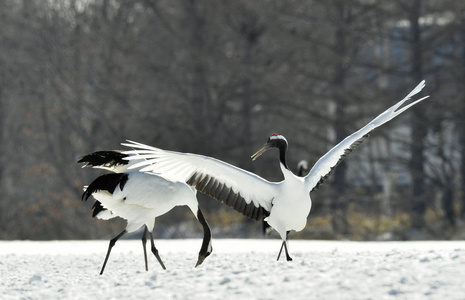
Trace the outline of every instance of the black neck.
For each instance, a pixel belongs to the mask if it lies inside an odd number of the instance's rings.
[[[284,143],[280,143],[278,147],[279,149],[280,158],[280,162],[284,165],[285,168],[289,170],[289,168],[287,164],[286,157],[287,145]]]
[[[200,253],[207,253],[209,244],[210,244],[211,238],[211,231],[208,224],[203,215],[200,209],[201,208],[198,208],[197,215],[198,219],[202,226],[204,230],[204,237],[202,243],[201,250],[200,248]]]

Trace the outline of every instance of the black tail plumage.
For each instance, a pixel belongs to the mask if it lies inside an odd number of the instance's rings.
[[[128,174],[122,173],[111,173],[109,174],[105,174],[100,176],[93,181],[87,188],[84,192],[82,196],[82,201],[86,201],[94,193],[100,191],[107,191],[112,195],[115,189],[119,185],[122,191],[128,179]],[[95,217],[97,214],[105,209],[99,201],[95,201],[95,202],[92,208],[93,210],[92,216]]]
[[[97,201],[96,200],[92,208],[92,217],[94,217],[99,213],[102,211],[107,210],[102,206],[101,202]]]
[[[84,167],[96,167],[113,168],[122,165],[127,165],[128,161],[124,159],[128,155],[116,150],[114,151],[99,151],[88,154],[81,158],[77,163],[85,163]]]
[[[119,184],[122,191],[124,186],[128,179],[128,174],[124,173],[111,173],[102,175],[97,178],[89,185],[85,191],[82,196],[82,200],[85,201],[94,193],[101,190],[108,191],[111,195]]]
[[[113,170],[113,171],[118,172],[117,167],[128,164],[128,160],[123,159],[129,155],[124,154],[120,151],[115,150],[113,151],[99,151],[88,154],[82,157],[77,163],[85,163],[84,167],[95,167]],[[81,200],[86,201],[94,193],[103,190],[107,191],[112,194],[119,183],[122,190],[128,178],[127,174],[121,173],[117,173],[115,174],[108,174],[102,175],[94,180],[87,188],[83,194]],[[96,200],[92,208],[93,212],[91,216],[95,217],[100,212],[106,210],[99,201]]]

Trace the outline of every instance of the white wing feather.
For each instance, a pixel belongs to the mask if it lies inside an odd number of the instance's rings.
[[[359,130],[346,138],[330,150],[322,157],[318,160],[305,178],[306,185],[309,192],[313,190],[324,177],[331,172],[332,168],[336,166],[344,156],[345,152],[350,149],[352,145],[376,128],[384,124],[419,102],[429,97],[427,96],[415,101],[414,102],[399,109],[402,104],[421,91],[425,85],[424,79],[420,84],[415,87],[404,99],[388,109]]]
[[[123,152],[130,155],[125,159],[132,160],[144,160],[130,165],[130,169],[140,169],[141,172],[149,172],[163,177],[169,180],[174,181],[186,182],[196,174],[203,174],[215,179],[219,182],[232,189],[234,193],[239,194],[248,204],[252,202],[257,207],[263,207],[268,213],[271,209],[272,202],[275,191],[276,183],[270,182],[257,175],[224,162],[213,158],[195,154],[177,152],[164,150],[132,141],[127,141],[127,143],[122,143],[122,145],[136,149]]]

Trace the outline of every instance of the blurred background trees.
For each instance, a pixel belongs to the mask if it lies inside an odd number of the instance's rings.
[[[387,2],[359,0],[301,1],[135,0],[53,0],[46,1],[4,0],[0,4],[0,239],[99,238],[115,232],[120,223],[95,221],[90,218],[91,203],[80,203],[81,188],[102,172],[95,170],[83,170],[76,163],[80,156],[92,151],[121,148],[120,142],[129,139],[168,149],[210,155],[257,173],[270,180],[281,180],[276,155],[269,154],[252,163],[249,156],[274,132],[285,135],[290,144],[289,157],[291,167],[304,158],[312,164],[331,147],[406,95],[423,77],[428,82],[425,91],[431,98],[375,132],[367,142],[336,169],[330,180],[312,194],[313,206],[308,228],[295,236],[303,238],[402,239],[429,238],[463,238],[465,211],[465,96],[463,86],[465,79],[465,5],[462,1],[402,0]],[[216,236],[259,236],[261,224],[246,220],[236,212],[205,197],[199,196]],[[193,221],[187,209],[179,208],[157,221],[157,233],[163,237],[200,235],[201,231],[186,225]]]

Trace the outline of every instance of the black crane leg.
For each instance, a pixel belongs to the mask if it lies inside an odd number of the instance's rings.
[[[287,245],[287,238],[289,234],[289,231],[287,231],[286,234],[286,240],[284,240],[282,244],[277,258],[278,261],[282,252],[283,248],[285,249],[286,259],[288,261],[292,261],[292,259],[289,254],[288,252]]]
[[[283,241],[283,242],[280,249],[277,259],[278,260],[279,260],[281,253],[284,247],[285,250],[286,258],[287,261],[292,261],[292,259],[288,253],[287,245],[286,241]]]
[[[146,225],[145,227],[144,225],[144,231],[142,237],[142,242],[144,255],[145,267],[146,271],[148,271],[148,267],[147,254],[146,248],[147,238],[146,238],[148,230]]]
[[[166,269],[166,268],[161,259],[158,253],[158,251],[155,246],[153,238],[153,234],[150,232],[151,246],[151,250],[152,252],[155,256],[159,262],[161,266],[165,271]]]
[[[111,250],[115,244],[117,240],[123,236],[123,235],[127,233],[127,232],[128,231],[124,230],[114,238],[110,240],[109,247],[104,261],[103,265],[101,269],[100,275],[102,275],[104,271],[105,267],[109,257]]]

